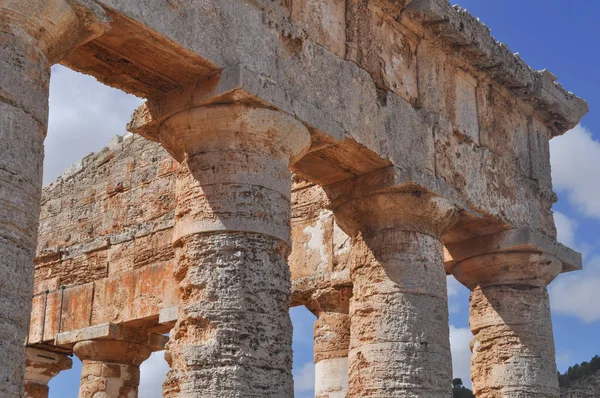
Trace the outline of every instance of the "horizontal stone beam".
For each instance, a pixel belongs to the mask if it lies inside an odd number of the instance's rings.
[[[152,333],[142,330],[128,327],[118,324],[106,323],[86,328],[58,334],[56,338],[55,344],[64,347],[72,347],[79,342],[89,340],[116,340],[132,342],[149,346],[154,351],[161,351],[165,349],[165,346],[168,341],[168,337],[163,335]]]
[[[428,30],[465,55],[464,59],[474,67],[484,71],[514,92],[516,96],[532,106],[536,112],[540,113],[546,118],[556,120],[552,135],[559,135],[574,127],[589,110],[587,103],[566,90],[557,82],[557,77],[546,70],[536,71],[526,64],[518,55],[511,52],[509,48],[492,37],[490,29],[464,9],[457,6],[452,7],[447,0],[414,0],[406,7],[406,13],[420,22]]]

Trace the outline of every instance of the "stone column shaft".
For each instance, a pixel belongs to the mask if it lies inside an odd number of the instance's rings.
[[[349,397],[404,397],[408,396],[429,397],[449,397],[452,376],[449,336],[446,278],[444,268],[443,246],[439,238],[443,230],[453,222],[456,212],[454,206],[442,199],[433,197],[421,192],[397,192],[371,195],[349,201],[337,209],[335,218],[350,231],[353,237],[350,257],[353,294],[350,303],[351,331],[349,362]]]
[[[139,365],[150,356],[152,351],[149,346],[133,342],[117,340],[87,340],[76,343],[73,350],[83,364],[78,398],[117,397],[137,398],[140,378]]]
[[[303,125],[291,117],[275,111],[230,104],[186,110],[168,119],[160,129],[160,141],[182,164],[176,187],[177,203],[174,232],[174,244],[177,264],[176,275],[181,293],[178,320],[171,333],[166,356],[171,368],[164,385],[164,394],[168,397],[292,397],[293,393],[291,340],[292,330],[289,312],[291,285],[287,258],[290,246],[291,183],[290,162],[305,151],[310,143],[310,135]]]
[[[72,359],[64,354],[37,349],[30,347],[26,347],[26,356],[25,391],[24,398],[47,398],[49,395],[49,388],[48,384],[51,379],[58,375],[60,371],[71,369],[72,365]]]
[[[556,258],[539,253],[513,252],[477,256],[458,263],[454,268],[456,278],[471,289],[470,310],[470,326],[474,336],[471,345],[472,352],[471,371],[474,394],[479,398],[514,397],[560,397],[559,391],[549,299],[546,286],[562,269],[561,263]]]
[[[0,331],[4,337],[0,343],[0,397],[20,397],[25,369],[24,343],[28,332],[33,290],[33,259],[35,255],[42,183],[42,170],[44,155],[43,143],[47,127],[50,66],[79,44],[101,33],[106,26],[106,18],[99,6],[91,3],[93,10],[81,5],[73,6],[78,1],[52,0],[3,0],[0,4],[0,99],[0,281],[0,307],[1,315]]]
[[[348,390],[348,353],[350,341],[350,331],[349,298],[352,292],[350,287],[322,289],[315,293],[307,306],[317,317],[314,327],[314,351],[315,373],[315,398],[346,398]]]

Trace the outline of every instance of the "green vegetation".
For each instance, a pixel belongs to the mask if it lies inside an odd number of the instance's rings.
[[[567,371],[563,374],[559,374],[559,384],[561,388],[567,388],[576,381],[587,377],[600,370],[600,356],[596,355],[590,362],[585,362],[569,367]]]
[[[453,395],[453,398],[475,398],[471,390],[463,386],[463,384],[462,379],[458,378],[455,378],[452,383],[453,385],[452,391]]]

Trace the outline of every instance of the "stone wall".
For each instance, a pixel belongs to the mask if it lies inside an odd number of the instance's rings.
[[[171,233],[174,205],[174,174],[179,166],[159,145],[129,134],[124,137],[117,137],[102,151],[88,156],[73,166],[43,191],[41,219],[35,270],[35,289],[30,336],[30,343],[39,342],[42,331],[42,321],[46,312],[43,340],[52,340],[58,331],[61,296],[63,301],[60,331],[72,330],[107,322],[121,323],[136,322],[145,327],[158,326],[159,310],[177,305],[176,291],[172,286],[173,256]]]
[[[59,330],[63,332],[109,322],[137,326],[158,331],[168,331],[168,326],[160,325],[159,312],[178,305],[176,284],[173,276],[174,254],[172,247],[172,232],[175,202],[175,175],[180,166],[160,145],[135,135],[129,134],[124,137],[116,137],[100,152],[89,155],[73,166],[54,182],[43,189],[42,212],[35,270],[35,290],[29,343],[51,341]],[[296,281],[292,305],[305,305],[313,290],[334,276],[335,283],[349,283],[346,258],[349,250],[349,238],[334,221],[333,212],[326,210],[327,198],[320,187],[295,177],[293,184],[292,238],[293,244],[290,260],[292,279]]]

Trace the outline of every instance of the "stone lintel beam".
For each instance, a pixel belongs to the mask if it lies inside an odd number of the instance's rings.
[[[50,65],[58,62],[77,47],[101,35],[108,29],[110,20],[101,6],[92,0],[51,0],[47,1],[33,0],[6,0],[0,7],[0,20],[3,31],[18,35],[27,35],[31,45],[44,52]]]
[[[513,229],[488,235],[476,237],[460,242],[446,244],[446,248],[451,257],[445,263],[447,272],[451,273],[454,266],[463,260],[485,254],[508,252],[539,252],[550,255],[557,258],[562,264],[562,272],[570,272],[582,269],[582,259],[581,254],[561,244],[554,239],[547,236],[539,232],[527,229]]]
[[[25,348],[26,358],[25,386],[25,398],[47,398],[49,394],[49,389],[48,384],[51,379],[59,374],[61,371],[71,369],[72,365],[72,360],[68,355],[51,351],[43,350],[31,347]]]
[[[573,94],[565,90],[557,81],[557,77],[545,70],[535,71],[522,60],[517,54],[513,54],[505,44],[498,42],[491,36],[490,29],[464,9],[452,5],[446,0],[414,0],[405,8],[405,16],[420,22],[426,30],[439,37],[455,50],[465,55],[464,59],[476,69],[483,70],[502,85],[512,90],[515,95],[534,109],[551,129],[553,136],[560,135],[574,127],[589,110],[587,103]]]
[[[164,308],[159,311],[159,319],[158,323],[167,327],[172,328],[175,324],[177,320],[179,307],[177,306],[173,306],[171,307]]]
[[[312,128],[324,134],[327,138],[336,142],[343,139],[345,133],[342,127],[331,120],[329,116],[315,108],[307,109],[305,105],[296,103],[286,89],[267,77],[259,75],[240,64],[222,70],[202,78],[187,86],[150,99],[135,111],[130,122],[127,127],[128,131],[137,133],[153,141],[159,141],[158,133],[163,122],[177,113],[192,108],[227,103],[241,103],[266,108],[273,108],[297,117]]]
[[[112,340],[133,342],[138,344],[147,345],[153,351],[160,351],[165,349],[165,346],[168,341],[168,337],[138,329],[132,328],[119,324],[106,323],[99,325],[93,326],[86,328],[58,334],[56,338],[56,345],[64,347],[72,347],[79,342],[91,340]]]

